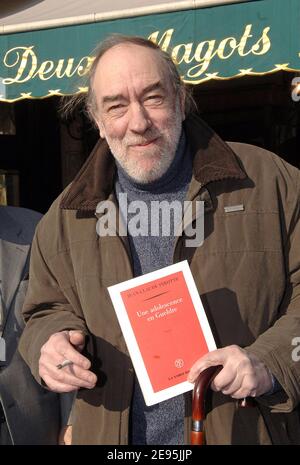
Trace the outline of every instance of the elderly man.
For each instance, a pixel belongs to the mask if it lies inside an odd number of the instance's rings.
[[[72,414],[74,444],[185,444],[189,442],[191,402],[191,393],[175,397],[152,407],[146,407],[106,287],[188,258],[219,348],[197,361],[191,369],[189,378],[192,382],[205,367],[221,364],[223,368],[214,380],[212,406],[206,421],[207,444],[283,444],[300,443],[299,413],[297,409],[300,393],[300,367],[293,356],[293,343],[300,334],[299,172],[273,154],[257,147],[236,143],[226,144],[196,116],[187,116],[189,100],[175,66],[168,55],[151,42],[135,37],[112,36],[101,44],[90,72],[90,82],[87,100],[88,111],[99,129],[101,140],[73,182],[54,203],[38,227],[33,246],[30,287],[24,310],[27,325],[19,348],[37,380],[57,392],[78,391]],[[187,247],[186,235],[176,236],[175,218],[169,236],[120,234],[97,235],[95,211],[99,202],[109,199],[117,205],[120,194],[125,194],[130,202],[142,200],[151,208],[151,201],[205,201],[205,238],[202,247]],[[236,400],[246,396],[256,397],[256,407],[236,410]],[[72,364],[63,363],[67,358]]]

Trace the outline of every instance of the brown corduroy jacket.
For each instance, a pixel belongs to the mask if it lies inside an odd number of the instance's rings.
[[[268,366],[283,388],[279,393],[259,398],[254,408],[238,409],[234,400],[219,393],[213,393],[211,409],[206,418],[206,439],[208,444],[300,444],[300,427],[298,406],[300,398],[300,364],[292,355],[295,338],[300,337],[300,247],[299,198],[300,182],[299,171],[268,151],[249,145],[237,143],[225,143],[197,117],[191,117],[184,124],[188,142],[194,158],[192,179],[187,200],[205,200],[205,239],[203,245],[197,248],[185,247],[185,236],[178,237],[174,251],[174,261],[188,260],[212,328],[218,347],[236,344],[255,354]],[[126,444],[128,440],[128,424],[134,377],[131,361],[106,288],[133,277],[132,262],[126,237],[114,236],[99,237],[96,232],[95,208],[100,200],[114,199],[114,182],[115,164],[106,144],[103,140],[97,146],[73,182],[54,203],[38,226],[32,250],[29,290],[24,307],[24,314],[27,324],[20,343],[20,351],[39,382],[38,361],[41,347],[53,333],[67,329],[81,329],[88,335],[86,350],[98,379],[96,389],[78,391],[73,414],[73,444]],[[191,403],[191,392],[186,395],[185,442],[189,442]],[[243,205],[238,211],[228,211],[225,207]]]

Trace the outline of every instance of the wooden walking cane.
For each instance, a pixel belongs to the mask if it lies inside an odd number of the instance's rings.
[[[192,419],[191,442],[192,445],[204,445],[204,427],[203,427],[205,416],[205,400],[207,392],[210,387],[211,383],[224,366],[218,365],[216,366],[212,366],[200,373],[195,383],[193,392],[192,413]],[[238,400],[238,407],[253,407],[255,403],[254,399],[250,398],[246,398]]]
[[[192,419],[191,442],[192,445],[202,445],[204,442],[204,430],[203,425],[205,417],[205,399],[207,391],[209,388],[211,383],[215,377],[221,370],[223,367],[220,365],[216,366],[212,366],[201,372],[195,382],[193,393],[192,410]]]

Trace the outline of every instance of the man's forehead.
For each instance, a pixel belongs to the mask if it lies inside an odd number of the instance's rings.
[[[100,60],[100,61],[110,59],[114,60],[117,57],[122,58],[122,56],[126,56],[139,57],[140,60],[142,56],[143,57],[147,57],[148,60],[150,56],[154,61],[160,62],[161,58],[160,54],[159,49],[155,49],[142,45],[131,43],[121,43],[113,46],[104,53]]]
[[[115,95],[124,91],[129,87],[133,87],[139,92],[144,92],[155,88],[165,89],[168,84],[166,66],[156,50],[130,44],[123,44],[114,47],[106,52],[101,58],[98,63],[94,79],[94,87],[96,91],[100,92],[101,96],[111,95]]]
[[[101,79],[101,75],[113,75],[122,72],[133,72],[144,73],[149,75],[154,74],[161,76],[165,74],[166,66],[158,50],[133,44],[120,44],[106,51],[97,64],[96,73]]]

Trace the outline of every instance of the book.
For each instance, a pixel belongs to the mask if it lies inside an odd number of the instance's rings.
[[[150,406],[193,389],[193,384],[186,381],[190,369],[195,362],[209,351],[216,349],[216,345],[199,295],[187,260],[181,262],[109,287],[108,290],[145,400],[146,405]]]

